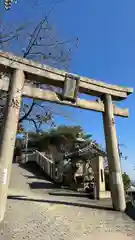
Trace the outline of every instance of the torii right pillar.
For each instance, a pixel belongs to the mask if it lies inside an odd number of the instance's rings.
[[[114,117],[113,109],[113,105],[111,95],[107,94],[106,93],[103,97],[104,109],[103,117],[104,127],[105,137],[107,154],[108,156],[108,162],[111,190],[112,204],[114,209],[120,211],[125,211],[126,207],[125,195],[121,169],[119,156],[118,147],[117,137],[116,133]]]

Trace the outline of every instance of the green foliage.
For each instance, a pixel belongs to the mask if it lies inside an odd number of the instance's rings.
[[[129,176],[127,176],[129,175],[124,172],[122,175],[124,186],[125,190],[129,188],[131,184],[131,180]]]
[[[85,135],[81,126],[68,126],[62,125],[58,127],[50,130],[49,132],[43,132],[39,134],[35,133],[29,133],[29,138],[34,139],[31,141],[35,141],[38,147],[38,149],[43,150],[44,150],[50,145],[55,145],[60,151],[61,147],[64,151],[66,151],[72,148],[77,137],[81,137],[85,139],[88,139],[92,136],[90,135]]]
[[[17,138],[15,143],[14,156],[20,156],[21,154],[22,144],[22,140],[18,138]]]
[[[126,190],[130,187],[131,183],[130,177],[128,176],[129,175],[124,172],[122,175],[124,185],[124,189]],[[109,176],[109,172],[105,172],[105,179],[106,189],[109,190],[110,190],[110,183]]]
[[[57,135],[61,136],[63,135],[68,138],[75,139],[77,137],[79,136],[77,135],[81,135],[81,137],[84,135],[83,130],[80,126],[70,126],[62,125],[57,128],[50,131],[50,134],[53,135]]]
[[[22,140],[19,138],[17,138],[15,144],[15,146],[21,148],[22,146]]]

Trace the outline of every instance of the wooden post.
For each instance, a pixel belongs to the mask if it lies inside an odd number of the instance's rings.
[[[11,78],[7,95],[7,99],[4,118],[3,123],[0,142],[0,222],[3,221],[6,207],[7,198],[8,192],[8,188],[10,177],[12,162],[16,137],[16,134],[18,125],[19,111],[20,113],[21,97],[25,78],[22,70],[13,70],[15,71],[11,74]]]
[[[123,183],[121,170],[119,156],[118,150],[118,146],[116,132],[114,119],[113,106],[112,102],[111,95],[106,94],[103,96],[103,100],[105,111],[103,114],[104,130],[105,133],[106,147],[108,158],[108,163],[110,179],[111,189],[112,202],[114,210],[124,211],[126,207],[125,198],[124,188]]]

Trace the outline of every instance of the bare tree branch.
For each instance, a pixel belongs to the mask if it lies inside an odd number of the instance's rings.
[[[35,28],[32,35],[31,34],[31,38],[24,54],[23,55],[24,58],[26,58],[29,54],[33,46],[35,46],[35,44],[42,28],[42,26],[46,21],[47,23],[48,18],[46,15],[45,18],[42,20],[40,22]]]
[[[53,3],[48,12],[44,17],[34,28],[32,32],[33,33],[27,33],[26,36],[30,37],[28,40],[27,46],[23,52],[23,57],[26,58],[32,59],[33,58],[37,60],[50,62],[50,60],[52,64],[56,66],[61,64],[65,66],[67,65],[67,64],[70,60],[71,48],[69,48],[67,52],[67,46],[65,52],[61,47],[66,45],[72,42],[72,40],[63,41],[59,41],[59,40],[55,38],[51,28],[48,22],[48,18],[50,14],[53,10],[55,6],[64,0],[58,0]],[[44,108],[44,112],[42,116],[40,118],[36,117],[35,118],[36,111],[33,107],[39,107],[38,101],[33,99],[33,100],[29,108],[29,110],[26,106],[22,106],[21,113],[24,113],[19,120],[19,124],[23,122],[25,120],[33,122],[33,123],[37,132],[43,123],[51,122],[52,125],[53,123],[52,114],[54,114],[54,112],[49,109]],[[3,31],[0,31],[0,45],[10,42],[18,40],[19,37],[21,32],[25,33],[25,28],[26,27],[22,26],[21,27],[12,32],[9,32],[9,34],[3,34]],[[53,89],[53,87],[44,85],[40,85],[41,88],[49,88]],[[26,43],[27,42],[27,38],[25,42]]]
[[[33,108],[35,105],[36,104],[34,98],[32,102],[32,103],[28,111],[29,112],[26,112],[24,116],[19,119],[19,123],[20,123],[24,120],[27,119],[27,118],[30,114],[33,109]]]
[[[27,118],[28,121],[33,122],[34,125],[37,133],[39,132],[37,125],[35,120],[30,118]]]

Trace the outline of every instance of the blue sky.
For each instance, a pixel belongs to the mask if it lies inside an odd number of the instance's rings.
[[[62,0],[55,8],[50,16],[50,21],[55,28],[58,36],[63,39],[73,39],[78,36],[79,40],[79,46],[74,52],[71,63],[70,70],[75,73],[92,78],[101,80],[105,82],[124,86],[135,87],[135,5],[135,0],[115,0],[111,1],[107,0]],[[135,147],[134,140],[135,132],[134,128],[135,120],[135,95],[133,94],[127,99],[118,105],[129,108],[130,117],[127,119],[116,117],[116,123],[117,133],[120,143],[125,144],[126,147],[122,148],[124,154],[128,156],[128,160],[122,160],[122,169],[128,173],[135,181],[135,171],[133,170],[135,165]],[[62,108],[65,113],[66,110],[75,121],[73,122],[56,116],[55,119],[57,124],[75,124],[75,122],[83,127],[85,131],[92,134],[94,139],[104,146],[104,139],[102,119],[102,114],[76,109]],[[30,4],[27,5],[28,1],[26,0],[18,0],[18,4],[15,5],[10,13],[6,13],[3,17],[6,22],[9,18],[15,25],[15,21],[23,21],[24,17],[30,19],[28,20],[36,21],[42,17],[45,13],[46,9],[49,9],[50,3],[51,1],[38,0],[39,6],[37,7],[31,6],[32,0],[30,0]],[[25,11],[20,10],[25,7]]]

